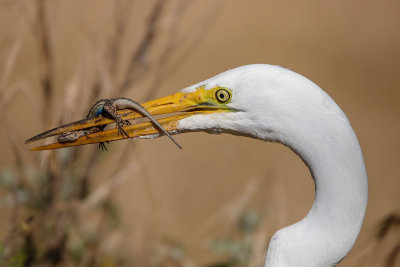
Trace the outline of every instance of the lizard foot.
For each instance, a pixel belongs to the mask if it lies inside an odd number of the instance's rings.
[[[99,149],[103,150],[104,152],[104,150],[108,151],[107,146],[106,148],[105,142],[101,142],[100,144],[99,142]],[[108,141],[107,143],[109,143]]]
[[[124,137],[124,136],[128,138],[131,138],[129,135],[123,128],[120,124],[117,125],[118,129],[118,133]]]

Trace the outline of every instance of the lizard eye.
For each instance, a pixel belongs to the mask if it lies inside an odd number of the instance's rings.
[[[231,95],[229,91],[225,89],[220,89],[216,91],[215,95],[217,100],[221,103],[225,103],[229,101],[231,97]]]

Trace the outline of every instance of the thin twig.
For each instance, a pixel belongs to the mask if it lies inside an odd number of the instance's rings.
[[[161,14],[164,7],[168,1],[166,0],[157,0],[157,1],[153,8],[148,21],[147,30],[136,52],[132,55],[127,68],[124,78],[123,82],[120,87],[120,91],[123,92],[127,90],[131,86],[133,82],[137,82],[137,78],[146,71],[146,64],[149,50],[154,41],[156,35],[157,29],[157,25],[160,19]]]
[[[109,196],[113,189],[119,186],[128,179],[131,174],[139,169],[139,165],[135,163],[132,163],[119,171],[104,183],[101,185],[87,197],[85,201],[82,205],[81,210],[83,214],[89,210],[96,206]]]
[[[9,52],[7,53],[3,62],[1,62],[0,66],[3,66],[1,71],[0,80],[0,101],[5,91],[7,81],[8,81],[12,71],[15,64],[16,59],[19,53],[20,46],[21,42],[18,38],[13,44],[11,47]]]
[[[41,84],[44,94],[45,99],[44,104],[46,107],[50,107],[51,103],[51,99],[54,91],[52,77],[54,76],[53,57],[52,45],[51,45],[49,24],[47,21],[46,0],[36,0],[37,16],[39,43],[41,58],[43,59],[42,63],[43,71],[41,77]],[[44,112],[43,117],[48,122],[50,112]]]
[[[230,201],[206,221],[197,229],[195,234],[192,238],[191,242],[194,242],[201,237],[206,233],[217,223],[221,221],[225,221],[225,231],[229,231],[237,222],[244,211],[246,206],[257,191],[257,185],[256,181],[249,181],[246,185],[244,190],[239,196],[234,199]]]
[[[116,80],[117,71],[120,64],[120,54],[122,50],[122,41],[125,34],[127,24],[128,20],[134,1],[124,1],[120,0],[115,2],[114,15],[115,20],[116,20],[114,28],[114,36],[110,40],[106,48],[106,54],[109,61],[109,68],[111,72],[112,77]]]
[[[182,23],[181,19],[185,10],[189,7],[184,1],[177,9],[175,13],[176,15],[171,27],[168,42],[156,65],[158,66],[157,70],[151,85],[144,98],[145,99],[150,99],[154,97],[156,89],[160,87],[159,85],[164,81],[165,77],[169,77],[181,66],[183,61],[188,58],[188,54],[193,52],[194,49],[201,43],[200,41],[204,36],[205,32],[214,24],[217,17],[216,15],[221,7],[218,2],[211,8],[207,7],[208,14],[201,13],[196,21],[179,37],[177,35],[177,26]],[[167,69],[168,65],[172,59],[174,52],[178,47],[183,51],[180,57],[178,57],[172,65]],[[186,49],[182,48],[186,45]]]

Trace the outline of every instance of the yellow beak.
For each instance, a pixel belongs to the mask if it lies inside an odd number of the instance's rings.
[[[231,110],[227,105],[215,102],[214,90],[207,90],[200,86],[196,91],[188,93],[179,92],[175,94],[147,102],[142,104],[151,115],[166,115],[168,116],[158,120],[162,127],[171,134],[179,133],[178,122],[183,119],[194,115],[215,113],[220,112],[226,112]],[[115,141],[127,138],[119,134],[117,127],[112,129],[106,130],[82,136],[73,142],[63,143],[58,142],[40,146],[30,149],[33,151],[47,150],[96,143]],[[75,131],[108,124],[116,122],[114,120],[100,116],[93,119],[87,119],[78,121],[61,126],[39,134],[27,140],[25,143],[28,143],[66,132]],[[160,131],[154,127],[151,122],[144,122],[123,127],[130,138],[150,136],[151,135],[163,135]],[[121,116],[123,120],[131,120],[144,116],[137,112],[129,110],[119,110],[118,112]]]

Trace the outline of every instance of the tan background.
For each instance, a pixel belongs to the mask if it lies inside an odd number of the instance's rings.
[[[159,89],[153,97],[161,97],[226,70],[241,65],[255,63],[277,64],[291,69],[309,78],[329,93],[347,114],[359,138],[363,151],[369,178],[369,204],[362,232],[351,255],[363,249],[382,218],[388,214],[400,210],[399,178],[400,124],[400,1],[296,1],[229,0],[223,1],[196,1],[186,17],[188,25],[196,14],[211,8],[216,11],[204,19],[211,20],[208,29],[189,51],[179,48],[173,57],[184,56],[184,60],[176,60],[177,68],[159,85]],[[131,246],[140,250],[140,243],[148,237],[149,227],[155,225],[162,236],[182,245],[189,256],[202,264],[216,257],[205,245],[208,238],[229,235],[224,223],[225,217],[217,217],[225,208],[242,197],[249,198],[245,206],[262,214],[264,223],[269,220],[273,221],[265,234],[265,243],[276,230],[299,220],[306,214],[313,200],[313,185],[308,171],[300,159],[285,147],[246,138],[223,135],[216,136],[198,133],[176,136],[176,140],[184,147],[182,151],[176,149],[168,139],[140,140],[132,164],[139,164],[138,170],[113,193],[120,208],[127,236],[132,240]],[[55,1],[57,12],[55,51],[57,73],[56,82],[57,93],[52,102],[60,101],[80,57],[85,56],[82,47],[89,42],[100,42],[105,38],[100,34],[92,38],[86,34],[107,9],[109,1]],[[38,63],[33,42],[27,23],[22,21],[23,10],[10,6],[4,1],[0,6],[0,56],[10,53],[5,37],[17,31],[21,35],[21,47],[9,85],[23,80],[34,94],[38,84],[35,78]],[[26,98],[21,93],[9,109],[0,112],[10,112],[20,142],[45,129],[37,124],[40,119],[31,111]],[[110,145],[110,151],[101,156],[103,168],[96,170],[98,182],[104,181],[109,173],[105,165],[113,163],[118,150],[133,141],[124,141]],[[5,132],[0,130],[0,168],[8,168],[14,164],[13,158],[8,156],[11,150]],[[143,101],[143,91],[136,87],[124,96]],[[138,8],[144,8],[145,4],[139,1]],[[107,36],[107,25],[101,25]],[[80,119],[84,113],[69,120]],[[133,14],[132,25],[137,23]],[[351,261],[346,258],[344,265]],[[136,40],[132,34],[132,44]]]

